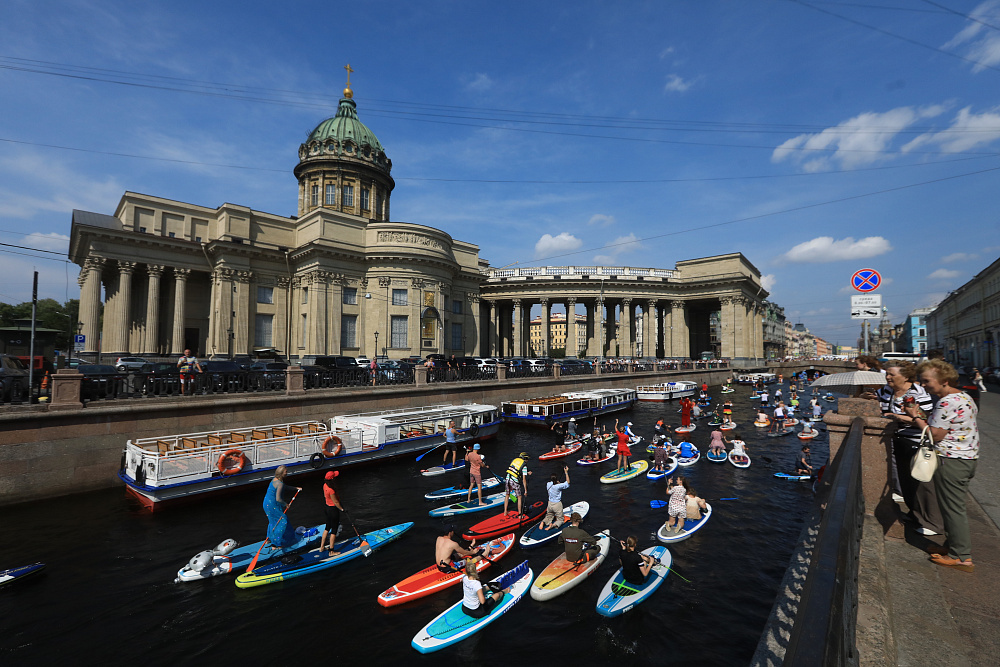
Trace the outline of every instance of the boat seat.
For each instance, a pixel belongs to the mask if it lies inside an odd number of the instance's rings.
[[[279,427],[274,427],[272,430],[274,437],[278,438],[279,437],[287,437],[289,434],[288,429],[283,428]]]
[[[247,433],[243,432],[234,432],[229,435],[229,442],[234,443],[243,443],[248,441]]]
[[[189,438],[182,438],[182,449],[191,449],[199,447],[199,443],[195,439]]]
[[[165,441],[159,440],[155,443],[159,454],[163,455],[172,450],[172,444]]]
[[[218,435],[208,435],[208,444],[214,446],[221,446],[226,443],[222,436]]]
[[[271,438],[266,431],[258,429],[253,429],[251,432],[251,440],[265,440]]]
[[[292,425],[291,428],[291,433],[294,435],[302,435],[306,433],[305,428],[300,425]]]
[[[308,426],[309,432],[314,433],[318,433],[324,430],[319,423],[310,423]]]

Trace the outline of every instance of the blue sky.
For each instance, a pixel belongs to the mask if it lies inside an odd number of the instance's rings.
[[[884,0],[873,3],[710,0],[695,2],[365,2],[227,3],[6,0],[0,17],[0,243],[65,251],[73,207],[111,214],[125,189],[210,206],[231,202],[276,214],[295,214],[297,148],[310,131],[335,110],[350,62],[359,117],[376,133],[394,164],[393,219],[430,225],[477,245],[492,265],[619,265],[671,268],[677,260],[741,251],[756,265],[789,317],[833,342],[853,345],[860,327],[849,319],[850,275],[859,268],[874,267],[885,277],[884,300],[897,323],[912,309],[932,304],[1000,256],[1000,2]],[[30,298],[30,269],[41,271],[41,296],[77,298],[76,266],[0,251],[0,301],[16,302]]]

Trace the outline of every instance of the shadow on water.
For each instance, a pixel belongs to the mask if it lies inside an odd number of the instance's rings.
[[[747,443],[754,465],[744,470],[704,460],[684,470],[699,493],[716,509],[708,526],[690,539],[670,547],[674,569],[692,583],[672,575],[652,598],[621,617],[607,620],[595,613],[596,596],[617,565],[617,546],[598,573],[565,595],[543,604],[525,597],[509,614],[472,638],[429,658],[412,651],[408,642],[424,624],[461,597],[458,588],[394,609],[384,609],[375,602],[379,592],[433,561],[433,541],[443,522],[428,517],[423,492],[457,483],[461,472],[425,479],[417,471],[441,460],[436,452],[419,463],[405,459],[347,471],[338,479],[343,501],[362,531],[412,520],[415,528],[384,550],[327,571],[288,582],[247,590],[236,589],[232,575],[190,584],[172,584],[177,571],[190,557],[230,536],[245,544],[262,538],[266,525],[259,488],[149,515],[127,499],[119,488],[0,509],[0,522],[6,532],[0,569],[42,560],[48,571],[36,579],[0,590],[0,663],[23,664],[86,656],[95,661],[156,665],[204,659],[227,664],[276,660],[283,664],[328,658],[378,663],[401,659],[414,662],[538,664],[549,654],[566,663],[591,664],[596,660],[618,660],[630,664],[745,664],[751,659],[811,502],[809,485],[774,479],[773,472],[791,472],[801,443],[794,436],[767,439],[759,428],[741,426],[737,431]],[[588,499],[592,508],[584,526],[593,533],[608,527],[617,538],[635,534],[643,547],[653,544],[652,534],[666,518],[666,509],[650,510],[650,499],[666,499],[664,482],[649,482],[643,475],[622,484],[602,485],[597,479],[615,463],[578,467],[572,455],[565,504]],[[521,449],[535,456],[551,448],[557,436],[543,429],[505,425],[497,439],[483,445],[487,463],[499,474]],[[310,479],[289,513],[296,526],[322,522],[321,479]],[[640,404],[628,415],[638,433],[650,437],[655,419],[679,423],[673,404]],[[518,546],[499,564],[498,573],[527,558],[536,574],[559,553],[554,544],[523,552]],[[528,497],[541,499],[548,474],[561,473],[563,461],[532,462]],[[734,396],[736,421],[750,425],[756,407],[743,387]],[[689,439],[706,452],[711,430],[703,421]],[[812,442],[814,462],[826,459],[826,432]],[[455,521],[462,528],[488,516],[484,513]],[[614,417],[601,419],[611,430]]]

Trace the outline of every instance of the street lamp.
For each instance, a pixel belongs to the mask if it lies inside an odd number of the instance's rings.
[[[379,332],[377,330],[374,332],[375,344],[375,355],[377,358]]]

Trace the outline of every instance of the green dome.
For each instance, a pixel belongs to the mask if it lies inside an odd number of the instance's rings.
[[[369,146],[373,149],[384,153],[384,149],[378,140],[368,127],[361,123],[356,112],[356,104],[352,99],[342,98],[335,116],[324,121],[317,126],[309,136],[306,143],[331,139],[342,142],[348,139],[360,147]]]

